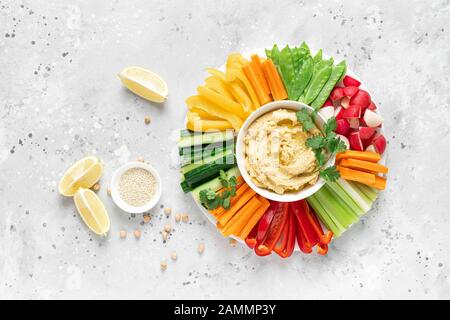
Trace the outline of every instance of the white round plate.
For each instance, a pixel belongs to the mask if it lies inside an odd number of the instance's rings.
[[[217,220],[211,215],[207,209],[203,207],[201,203],[197,202],[193,196],[193,198],[200,210],[206,217],[214,226],[216,229]],[[363,83],[347,65],[346,74],[357,80],[361,82],[360,88],[367,91],[371,95],[372,101],[377,99],[373,99],[373,95],[371,93]],[[242,55],[245,59],[250,59],[251,55],[256,54],[262,57],[266,57],[265,50],[260,48],[243,54]],[[380,161],[381,164],[386,165],[387,159],[387,155],[388,149],[386,148],[385,152],[384,152]],[[377,129],[378,132],[386,137],[384,125],[381,128]],[[226,69],[226,64],[224,64],[217,69],[225,73]],[[232,235],[229,237],[236,240],[241,243],[245,242],[241,239]],[[377,106],[377,113],[382,117],[379,106]],[[323,52],[323,58],[328,58],[330,57]],[[296,245],[294,251],[300,251],[297,244]],[[317,51],[315,51],[310,48],[312,53]],[[319,188],[314,191],[317,191],[321,188]],[[288,101],[287,99],[283,101]]]

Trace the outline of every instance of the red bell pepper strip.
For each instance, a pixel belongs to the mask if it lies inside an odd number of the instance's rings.
[[[304,253],[308,254],[312,252],[312,246],[308,243],[304,234],[301,227],[297,221],[297,242],[301,251]]]
[[[262,256],[269,255],[272,251],[276,244],[279,239],[284,227],[288,220],[289,207],[289,203],[279,203],[275,214],[273,218],[266,236],[264,242],[260,244],[255,247],[255,254]]]
[[[278,241],[277,242],[273,249],[276,253],[280,255],[280,254],[286,246],[288,241],[290,229],[291,228],[290,223],[290,219],[292,214],[290,210],[289,209],[288,216],[289,214],[288,223],[285,224]]]
[[[294,213],[290,210],[289,211],[289,217],[284,229],[284,230],[288,230],[286,236],[285,234],[285,239],[282,240],[284,244],[283,248],[280,251],[280,246],[275,246],[274,250],[280,257],[285,258],[289,257],[291,256],[293,252],[295,247],[296,233],[297,229],[296,220]],[[282,237],[280,237],[280,241],[276,244],[279,245]]]
[[[253,228],[245,240],[245,242],[249,248],[253,249],[255,247],[256,243],[256,237],[258,229],[259,222]]]
[[[314,221],[316,226],[318,226],[318,231],[319,229],[321,234],[322,234],[320,238],[320,244],[324,244],[326,245],[330,243],[334,234],[333,233],[332,231],[328,230],[326,234],[324,234],[323,230],[319,221],[317,217],[317,215],[311,207],[309,209],[311,213],[311,215]]]
[[[320,240],[320,236],[323,234],[315,224],[313,219],[310,215],[309,210],[309,206],[305,200],[302,200],[294,202],[290,204],[293,211],[297,219],[298,223],[307,242],[311,248],[315,246]]]
[[[321,255],[326,255],[328,251],[328,245],[326,244],[318,244],[317,253]]]
[[[279,202],[271,201],[270,202],[270,206],[264,214],[262,218],[260,219],[256,236],[256,245],[262,244],[264,241],[267,235],[269,228],[274,216],[277,211],[280,204]]]

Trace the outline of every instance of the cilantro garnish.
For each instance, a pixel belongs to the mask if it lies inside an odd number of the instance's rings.
[[[225,209],[229,209],[231,202],[231,198],[235,196],[236,192],[237,180],[235,176],[228,178],[227,174],[222,170],[220,172],[219,179],[224,189],[220,194],[218,194],[210,188],[206,189],[200,191],[199,195],[199,199],[202,204],[209,210],[213,210],[220,206],[221,206]]]
[[[333,182],[339,179],[340,175],[338,170],[337,170],[336,166],[332,166],[330,167],[329,167],[320,171],[319,175],[326,181]]]

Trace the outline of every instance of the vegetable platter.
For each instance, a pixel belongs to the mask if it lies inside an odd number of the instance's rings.
[[[381,114],[369,91],[352,71],[348,69],[345,61],[336,62],[333,58],[322,54],[322,50],[313,52],[305,42],[297,46],[286,46],[280,50],[277,45],[247,54],[231,53],[224,65],[217,69],[209,68],[204,83],[197,88],[197,93],[187,98],[187,115],[186,128],[180,130],[179,150],[181,173],[181,187],[183,191],[191,194],[201,210],[223,236],[234,238],[245,244],[259,256],[275,254],[283,258],[290,257],[295,250],[307,254],[327,254],[330,242],[339,237],[369,211],[380,191],[386,188],[388,169],[386,165],[386,142]],[[262,163],[238,165],[235,158],[248,156],[250,149],[236,155],[235,141],[247,119],[257,110],[265,107],[273,101],[295,101],[307,106],[294,114],[292,122],[279,124],[285,128],[300,127],[294,132],[309,133],[300,151],[293,154],[294,159],[312,155],[317,178],[309,183],[313,184],[319,179],[325,180],[325,184],[310,196],[293,201],[283,201],[283,191],[280,196],[281,202],[266,199],[247,183],[248,175],[240,172],[251,171],[251,165],[263,166],[264,158]],[[316,127],[318,117],[324,121],[324,126]],[[326,166],[330,158],[335,165]],[[294,188],[309,188],[307,185]],[[274,145],[275,141],[265,142]]]

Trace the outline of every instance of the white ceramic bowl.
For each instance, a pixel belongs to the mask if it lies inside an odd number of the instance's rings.
[[[118,168],[114,173],[112,177],[110,188],[111,188],[111,195],[114,202],[119,208],[128,213],[141,214],[146,212],[152,209],[159,201],[161,197],[162,189],[162,185],[160,176],[154,168],[148,164],[143,162],[133,161],[125,164]],[[136,207],[131,205],[127,203],[120,197],[119,190],[119,182],[120,178],[123,173],[132,168],[141,168],[146,170],[150,172],[155,178],[157,186],[156,191],[154,195],[148,203],[140,207]]]
[[[260,195],[268,199],[281,202],[291,202],[300,200],[309,197],[321,188],[326,183],[320,176],[317,181],[313,186],[307,187],[297,192],[291,192],[283,194],[278,194],[270,190],[256,186],[247,172],[245,164],[245,146],[244,139],[247,133],[249,126],[257,119],[266,113],[282,108],[285,109],[289,109],[297,111],[305,108],[312,112],[313,108],[305,104],[295,101],[284,100],[282,101],[277,101],[266,104],[255,111],[246,119],[238,134],[236,145],[236,152],[237,164],[241,174],[247,184],[256,192]],[[318,114],[316,118],[316,124],[320,130],[325,122],[325,120]],[[328,167],[334,165],[335,158],[333,155],[323,167]]]

